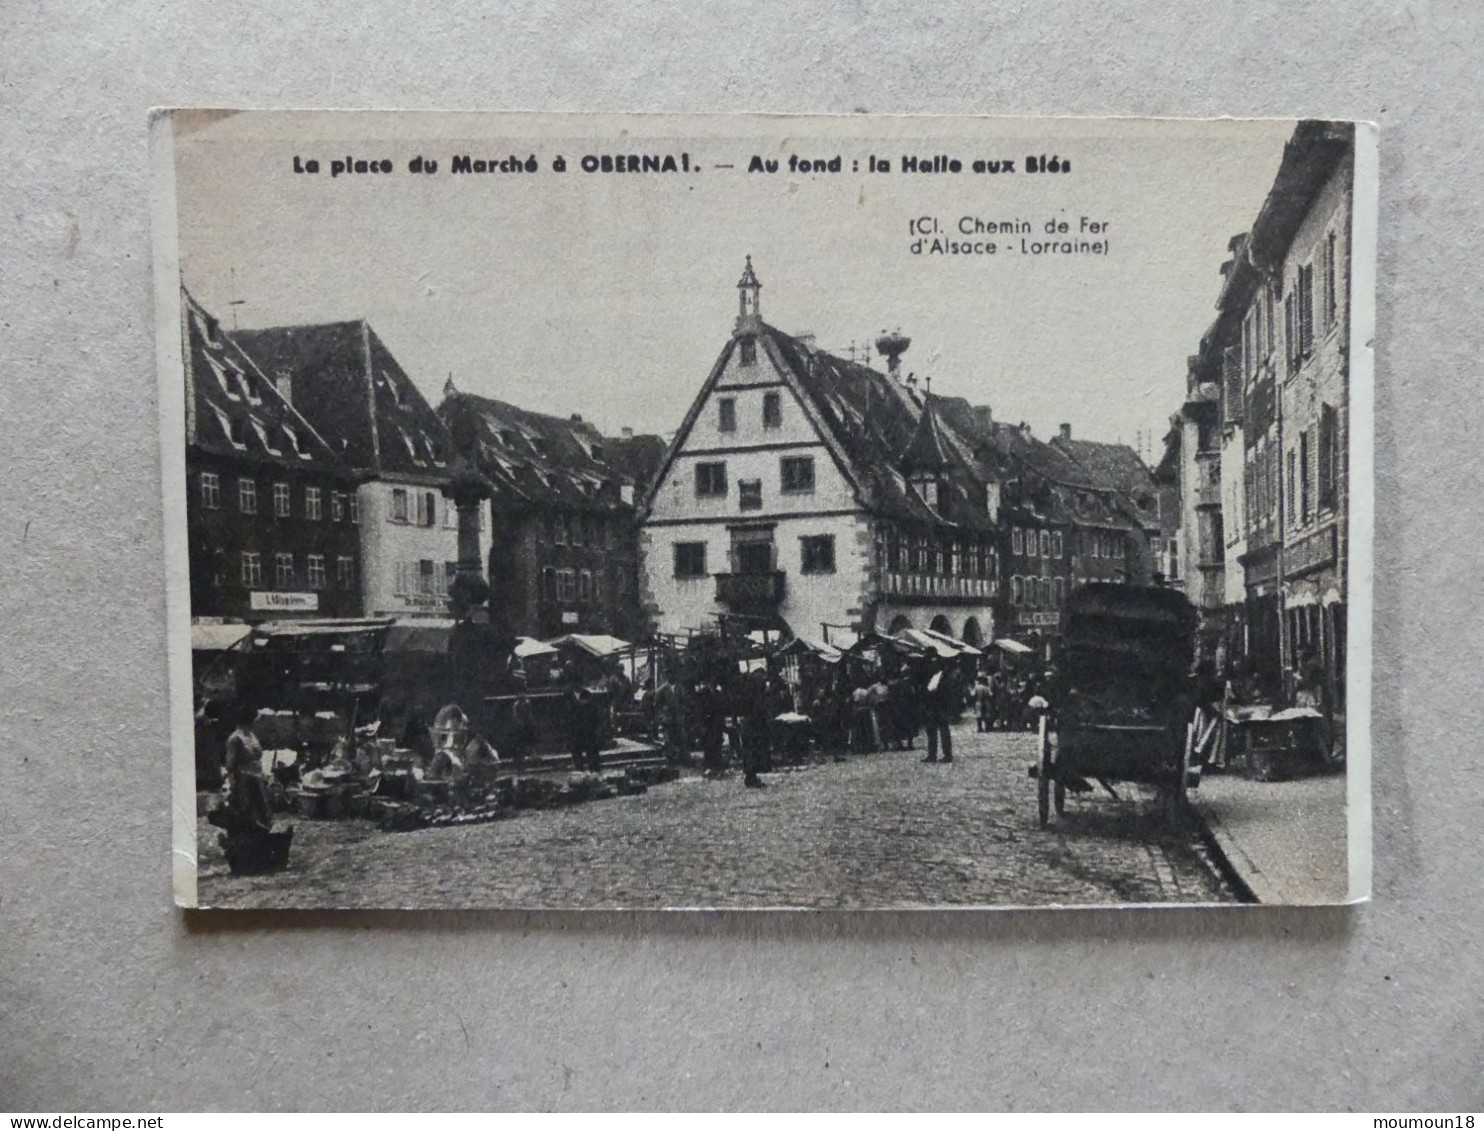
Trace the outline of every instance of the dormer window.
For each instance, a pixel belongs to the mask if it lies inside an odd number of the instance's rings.
[[[745,367],[755,366],[757,361],[756,338],[752,334],[740,338],[740,364]]]
[[[516,441],[516,434],[513,430],[507,429],[501,429],[498,434],[500,441],[504,446],[509,447],[513,446]]]
[[[424,433],[420,433],[421,437],[423,441],[424,447],[431,461],[438,466],[442,466],[443,462],[440,456],[440,451],[435,441]]]
[[[231,371],[242,396],[249,404],[262,404],[262,399],[249,376],[234,359],[229,356],[225,358],[225,364]]]
[[[604,449],[602,445],[594,444],[589,451],[592,459],[597,462],[604,462]]]
[[[409,433],[403,428],[398,429],[400,435],[412,461],[419,466],[424,466],[426,461],[420,458],[415,445]]]
[[[305,451],[301,444],[300,438],[296,430],[288,424],[282,424],[282,431],[289,441],[291,449],[299,458],[308,460],[313,457]]]
[[[269,454],[277,456],[282,454],[281,450],[273,447],[270,441],[267,427],[261,422],[255,418],[251,418],[251,423],[253,428],[264,448]]]
[[[275,387],[278,394],[286,403],[292,403],[292,373],[286,369],[279,369],[276,374],[275,381]]]
[[[232,400],[240,399],[239,394],[233,389],[231,380],[222,361],[216,356],[208,353],[206,360],[216,380],[224,394]]]
[[[394,404],[401,408],[403,402],[402,394],[395,381],[384,371],[381,374],[381,378],[389,393]]]

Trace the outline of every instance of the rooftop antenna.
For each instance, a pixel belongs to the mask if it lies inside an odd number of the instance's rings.
[[[228,304],[232,309],[233,331],[236,332],[238,328],[236,308],[245,304],[246,300],[238,299],[228,300]],[[235,267],[230,269],[231,287],[232,292],[236,293],[235,278]]]

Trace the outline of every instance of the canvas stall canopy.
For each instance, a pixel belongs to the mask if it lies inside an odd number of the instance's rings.
[[[624,653],[632,647],[630,643],[609,635],[595,634],[569,634],[551,640],[548,644],[558,649],[575,649],[595,658],[604,659]]]
[[[227,651],[238,647],[252,635],[252,627],[245,624],[215,624],[207,623],[191,625],[191,647],[193,651],[214,652]]]
[[[930,653],[946,659],[964,654],[960,645],[948,638],[936,633],[930,634],[926,631],[908,628],[902,630],[897,634],[896,639],[904,642],[923,652]]]
[[[922,632],[940,643],[953,647],[960,655],[977,656],[982,655],[982,651],[975,647],[948,635],[931,629],[923,629]]]

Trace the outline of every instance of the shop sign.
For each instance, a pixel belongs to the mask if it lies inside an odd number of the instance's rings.
[[[295,592],[255,591],[250,594],[250,608],[254,611],[317,611],[319,607],[318,594],[314,592]]]
[[[1043,627],[1056,628],[1059,623],[1059,614],[1054,612],[1042,612],[1020,611],[1017,616],[1017,624],[1023,627]]]

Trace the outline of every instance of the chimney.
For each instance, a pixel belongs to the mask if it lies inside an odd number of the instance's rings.
[[[994,422],[991,406],[985,405],[973,406],[973,411],[977,424],[987,432],[993,432]]]
[[[1032,433],[1031,426],[1026,422],[1022,421],[1019,425],[1019,431],[1023,439],[1027,441],[1032,440]]]
[[[621,438],[626,440],[634,438],[634,428],[627,426],[621,427]]]
[[[574,424],[583,424],[583,418],[580,413],[572,413],[569,420]]]
[[[1070,441],[1072,438],[1072,424],[1064,422],[1060,424],[1060,438],[1065,441]]]

